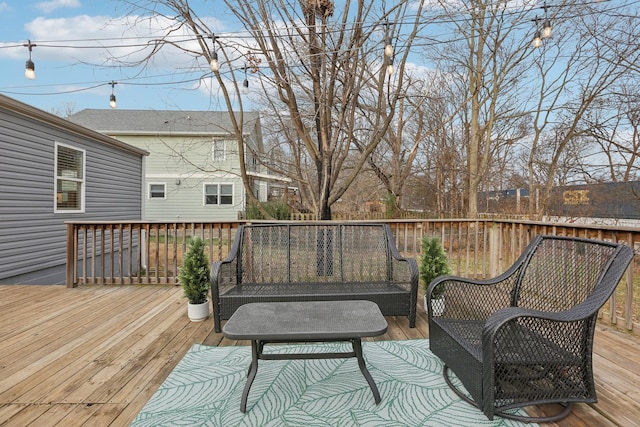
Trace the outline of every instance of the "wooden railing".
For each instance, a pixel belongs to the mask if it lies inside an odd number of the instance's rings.
[[[67,222],[67,286],[74,287],[80,284],[176,284],[178,271],[190,236],[200,236],[205,240],[210,261],[225,259],[230,249],[238,226],[249,221],[221,222],[91,222]],[[636,249],[640,247],[640,228],[605,226],[593,226],[558,223],[483,219],[479,220],[376,220],[390,224],[399,251],[406,256],[417,258],[420,254],[420,240],[424,235],[439,236],[447,252],[454,274],[478,279],[492,277],[507,269],[517,258],[535,235],[546,234],[593,238],[624,243]],[[636,333],[640,333],[640,276],[637,272],[639,262],[635,260],[624,280],[603,310],[602,321]]]

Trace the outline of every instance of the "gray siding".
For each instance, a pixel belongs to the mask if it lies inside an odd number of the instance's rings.
[[[138,152],[105,143],[65,129],[59,126],[3,108],[0,104],[0,284],[56,284],[65,282],[66,230],[65,220],[128,220],[141,219],[142,207],[142,177],[144,156]],[[55,142],[63,143],[85,151],[85,213],[54,213],[54,150]]]

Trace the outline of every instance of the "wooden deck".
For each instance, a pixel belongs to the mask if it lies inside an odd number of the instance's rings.
[[[15,426],[127,426],[194,342],[212,345],[243,345],[248,343],[230,341],[213,332],[213,321],[193,323],[188,320],[181,288],[172,286],[88,286],[72,289],[60,286],[13,286],[0,286],[0,425]],[[599,325],[596,335],[594,361],[600,403],[593,405],[577,405],[570,416],[557,425],[566,426],[638,426],[640,414],[640,340]],[[406,318],[388,318],[389,332],[378,339],[411,339],[428,337],[425,314],[420,307],[417,329],[410,329]]]

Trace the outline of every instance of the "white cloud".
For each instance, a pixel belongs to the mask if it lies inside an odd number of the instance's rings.
[[[41,2],[36,4],[36,7],[45,13],[50,13],[58,9],[65,8],[77,8],[82,6],[79,0],[51,0],[49,1]]]
[[[0,12],[9,11],[9,10],[13,10],[7,3],[3,1],[4,2],[0,2]]]

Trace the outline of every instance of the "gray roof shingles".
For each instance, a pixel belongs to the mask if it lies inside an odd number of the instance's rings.
[[[70,121],[102,133],[111,134],[184,134],[219,135],[228,135],[233,133],[229,113],[225,111],[194,111],[172,110],[138,110],[108,109],[85,109],[67,117]],[[259,120],[259,112],[244,112],[244,119],[245,123],[244,134],[250,134]],[[237,113],[235,117],[239,120],[241,114]]]

